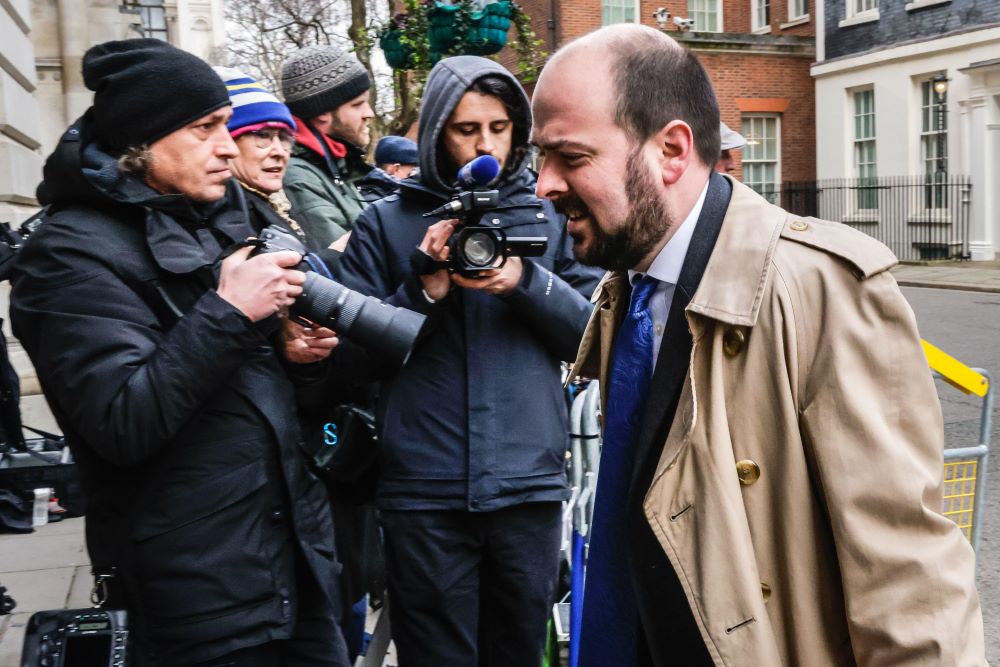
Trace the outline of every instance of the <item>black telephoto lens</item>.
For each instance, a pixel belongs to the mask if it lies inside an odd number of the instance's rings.
[[[365,348],[391,363],[402,366],[408,359],[426,317],[418,313],[384,303],[377,298],[363,295],[313,271],[307,262],[303,261],[297,268],[306,274],[303,291],[292,308],[293,315],[300,315],[310,321],[334,330],[341,336]],[[274,252],[290,250],[305,256],[307,251],[300,241],[290,232],[274,224],[261,231],[260,239],[263,243],[258,252]]]
[[[306,273],[303,292],[297,299],[293,310],[314,323],[331,328],[344,337],[397,365],[406,364],[426,317],[407,309],[386,304],[374,297],[362,295],[316,273],[311,271]]]

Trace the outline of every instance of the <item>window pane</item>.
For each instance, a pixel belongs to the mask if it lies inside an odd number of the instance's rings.
[[[602,25],[608,25],[625,22],[636,22],[636,0],[602,0]]]
[[[873,89],[854,93],[855,122],[854,147],[854,168],[858,182],[854,190],[856,194],[856,205],[858,209],[874,209],[878,207],[876,172],[876,129],[874,97]]]
[[[165,29],[165,13],[163,7],[152,7],[149,11],[149,19],[148,26],[150,29],[157,30]]]
[[[770,22],[770,0],[753,0],[753,27],[755,30],[769,26]]]
[[[146,0],[138,2],[135,6],[138,8],[142,24],[142,28],[143,36],[165,40],[167,39],[167,29],[165,11],[163,5],[163,0]]]
[[[693,30],[700,31],[718,32],[722,30],[718,20],[719,4],[720,0],[688,0],[687,4],[688,12],[688,17],[695,21]]]
[[[778,161],[780,136],[777,116],[749,116],[743,118],[741,122],[742,131],[748,142],[743,151],[743,182],[773,203],[777,203],[780,195],[780,166]]]
[[[946,94],[938,95],[933,89],[933,80],[921,81],[921,152],[923,159],[927,185],[924,189],[924,206],[928,208],[943,208],[948,206],[947,186],[948,170],[947,102]]]

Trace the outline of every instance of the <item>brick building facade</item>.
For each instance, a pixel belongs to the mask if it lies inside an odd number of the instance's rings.
[[[651,27],[663,29],[698,55],[711,77],[720,103],[723,122],[747,135],[755,144],[735,153],[738,159],[736,176],[764,191],[776,189],[784,181],[810,181],[815,179],[815,119],[814,86],[809,67],[815,58],[813,0],[522,0],[521,5],[533,19],[533,26],[546,51],[550,52],[566,42],[609,23],[636,20]],[[694,29],[679,31],[673,17],[695,18]],[[653,15],[661,7],[671,14],[662,26]],[[500,61],[513,68],[514,55],[504,51]]]

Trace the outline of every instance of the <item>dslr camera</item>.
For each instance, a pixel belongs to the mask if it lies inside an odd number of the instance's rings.
[[[294,268],[307,274],[302,292],[291,309],[291,317],[300,319],[335,330],[338,334],[399,366],[405,364],[426,319],[424,315],[387,304],[374,297],[363,295],[344,286],[334,280],[322,260],[309,253],[295,235],[279,226],[272,224],[262,230],[257,240],[251,242],[258,247],[253,254],[290,250],[303,256],[303,261]]]
[[[91,609],[40,611],[31,616],[26,627],[21,660],[21,667],[127,667],[132,664],[129,654],[129,632],[126,612],[118,610]]]
[[[534,257],[543,255],[548,247],[548,238],[541,236],[510,236],[502,229],[498,218],[493,218],[484,223],[484,218],[499,207],[499,192],[494,189],[482,189],[496,178],[501,167],[493,156],[483,155],[465,165],[458,173],[458,185],[464,188],[443,206],[424,214],[424,217],[456,217],[459,221],[459,230],[448,240],[449,256],[447,262],[435,262],[418,250],[419,273],[432,273],[443,268],[470,278],[478,277],[487,271],[502,267],[509,256]]]

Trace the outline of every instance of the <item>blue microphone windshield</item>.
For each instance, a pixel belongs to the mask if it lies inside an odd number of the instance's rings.
[[[496,178],[500,171],[500,164],[492,155],[482,155],[469,162],[460,169],[457,175],[458,186],[464,188],[473,188],[486,186]]]

